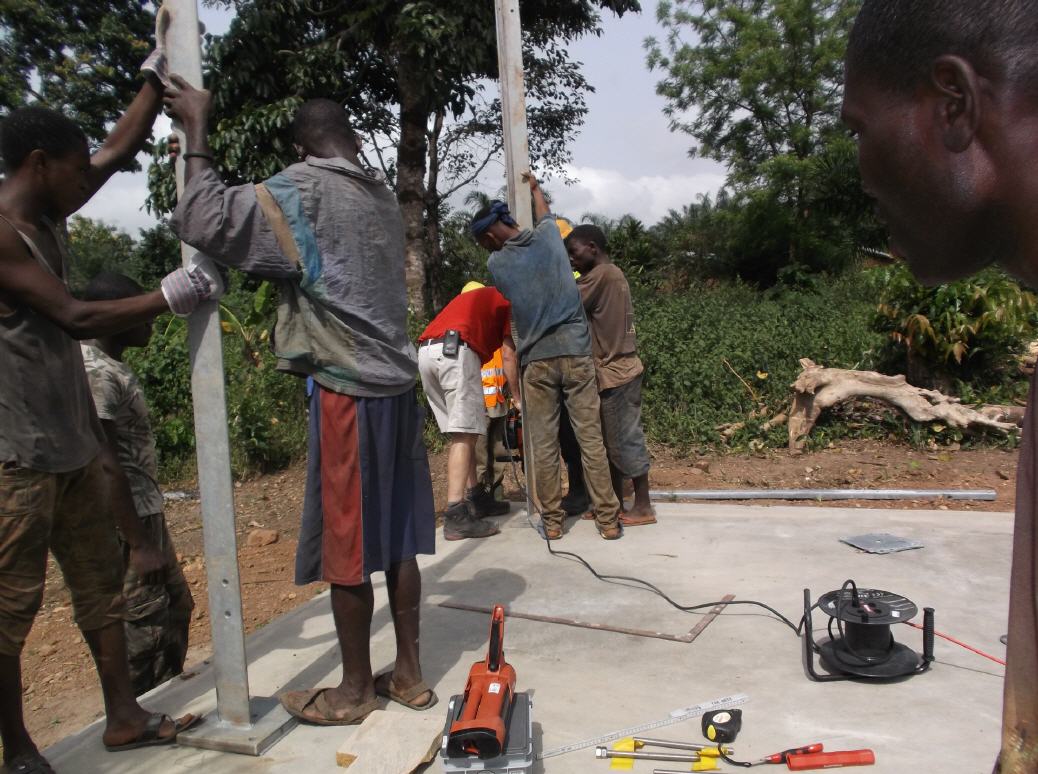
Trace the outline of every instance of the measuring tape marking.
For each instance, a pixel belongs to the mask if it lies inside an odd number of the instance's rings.
[[[711,701],[673,710],[668,717],[655,721],[615,731],[602,736],[577,742],[542,752],[535,757],[540,760],[599,745],[637,734],[677,723],[687,719],[700,716],[709,711],[741,705],[750,700],[747,694],[735,694]]]

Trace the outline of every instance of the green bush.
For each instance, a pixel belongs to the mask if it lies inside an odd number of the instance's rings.
[[[307,425],[304,379],[275,370],[275,360],[267,344],[267,332],[273,322],[275,299],[271,286],[236,273],[231,277],[230,290],[221,303],[228,426],[233,473],[238,476],[277,469],[305,456]],[[128,351],[126,361],[136,372],[149,403],[163,481],[192,475],[195,468],[195,440],[186,323],[167,315],[158,320],[148,348]]]
[[[883,339],[869,327],[876,307],[866,291],[867,279],[859,272],[836,279],[821,277],[808,288],[779,287],[765,294],[743,283],[701,283],[682,293],[660,294],[633,287],[640,355],[646,367],[643,409],[645,428],[653,441],[680,448],[715,446],[723,441],[719,427],[743,421],[747,426],[732,438],[736,447],[754,443],[779,446],[786,442],[785,428],[780,427],[762,435],[759,426],[791,404],[790,386],[800,372],[799,359],[807,357],[824,366],[850,368],[870,366],[872,351]]]
[[[874,320],[875,329],[885,335],[885,342],[879,353],[880,365],[887,371],[906,372],[912,384],[952,391],[961,395],[964,389],[969,391],[970,399],[1011,400],[1022,395],[1026,384],[1014,360],[1035,337],[1038,324],[1035,295],[997,269],[988,269],[969,279],[929,288],[918,283],[903,264],[875,270],[880,302]]]

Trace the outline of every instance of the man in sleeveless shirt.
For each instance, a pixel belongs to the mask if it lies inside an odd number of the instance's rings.
[[[137,704],[129,677],[123,625],[122,558],[116,534],[116,521],[130,546],[129,561],[135,572],[150,576],[161,573],[165,560],[139,527],[128,485],[116,458],[105,451],[104,436],[94,408],[77,339],[98,337],[127,329],[168,310],[185,315],[217,289],[218,277],[200,268],[178,269],[163,280],[161,290],[117,301],[81,302],[67,292],[68,256],[56,224],[81,207],[113,173],[127,164],[144,144],[161,104],[162,84],[152,70],[139,93],[100,149],[91,156],[83,131],[62,115],[37,106],[12,111],[0,125],[0,147],[6,175],[0,189],[0,361],[5,375],[0,380],[0,734],[3,744],[4,772],[51,772],[26,730],[23,717],[20,653],[43,596],[48,550],[54,553],[71,593],[74,615],[97,665],[105,702],[106,724],[102,739],[109,750],[170,742],[195,719],[191,715],[175,720],[145,711]]]
[[[845,124],[857,135],[861,179],[888,227],[894,252],[905,258],[914,274],[929,285],[957,280],[995,262],[1033,287],[1038,281],[1038,0],[865,0],[849,37],[843,116]],[[1038,576],[1038,487],[1036,383],[1033,378],[1019,461],[1009,607],[1009,629],[1000,762],[994,768],[1004,774],[1032,774],[1038,770]]]

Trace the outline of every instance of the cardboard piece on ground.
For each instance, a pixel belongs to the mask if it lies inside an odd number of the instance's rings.
[[[370,714],[336,752],[336,762],[339,767],[350,768],[350,774],[409,774],[422,764],[430,762],[439,748],[444,725],[442,713],[403,712],[376,710]]]

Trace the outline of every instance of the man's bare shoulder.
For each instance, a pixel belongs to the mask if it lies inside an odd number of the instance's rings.
[[[0,261],[5,263],[22,261],[33,258],[21,235],[14,224],[5,218],[0,218]]]

